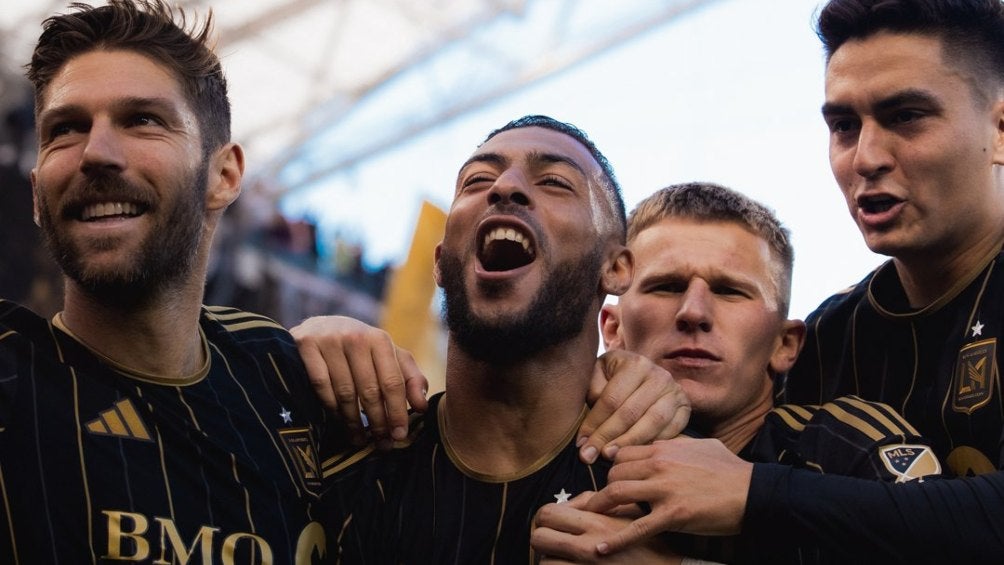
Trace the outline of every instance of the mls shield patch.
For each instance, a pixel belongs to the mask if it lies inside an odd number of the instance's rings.
[[[929,447],[924,445],[902,444],[897,444],[880,448],[880,457],[887,470],[895,476],[897,483],[910,481],[930,475],[942,474],[940,462]]]
[[[998,369],[996,361],[996,337],[965,345],[959,352],[953,384],[954,388],[952,407],[957,412],[971,414],[976,410],[989,402],[993,395],[994,384],[998,377]]]
[[[305,489],[312,494],[316,495],[320,493],[322,481],[318,456],[309,428],[288,428],[279,430],[280,435],[292,461],[303,481]]]

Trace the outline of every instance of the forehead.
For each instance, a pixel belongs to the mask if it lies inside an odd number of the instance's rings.
[[[472,155],[473,160],[479,156],[491,154],[503,157],[512,164],[523,163],[528,159],[542,155],[549,155],[563,158],[590,177],[601,174],[601,169],[587,148],[575,139],[563,133],[541,127],[523,127],[509,130],[499,133],[481,145]]]
[[[664,218],[641,231],[629,245],[635,260],[636,276],[659,272],[694,272],[690,274],[740,274],[770,282],[772,259],[769,243],[739,223],[726,221],[705,221],[688,218]]]
[[[936,36],[912,33],[881,32],[864,38],[848,40],[833,53],[826,67],[826,99],[865,93],[880,96],[908,89],[957,89],[970,84],[966,71],[951,63],[944,57],[942,40]]]
[[[77,55],[66,62],[53,77],[43,94],[43,109],[68,105],[85,105],[102,102],[108,99],[170,99],[187,108],[187,101],[183,95],[180,83],[168,69],[151,58],[132,51],[116,50],[112,51],[96,50]]]

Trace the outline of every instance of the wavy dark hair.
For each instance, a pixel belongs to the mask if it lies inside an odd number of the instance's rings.
[[[146,56],[168,69],[178,81],[200,124],[203,150],[206,154],[231,140],[231,111],[226,82],[220,62],[211,45],[213,21],[211,9],[202,22],[192,21],[190,26],[182,9],[169,6],[161,0],[110,0],[106,6],[94,7],[81,3],[71,4],[69,13],[53,16],[43,22],[43,30],[25,72],[34,87],[36,112],[43,106],[46,90],[53,78],[67,62],[78,55],[97,50],[127,50]]]

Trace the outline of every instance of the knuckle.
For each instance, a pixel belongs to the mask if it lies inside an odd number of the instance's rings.
[[[380,387],[375,384],[369,384],[359,388],[359,398],[365,403],[375,403],[379,401],[382,395]]]
[[[335,386],[335,396],[339,403],[346,404],[351,403],[355,403],[357,399],[354,387],[350,384],[342,384]]]

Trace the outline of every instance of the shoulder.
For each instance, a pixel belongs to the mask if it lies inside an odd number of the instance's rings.
[[[867,299],[869,285],[881,266],[865,276],[862,280],[835,293],[826,299],[807,317],[806,322],[810,329],[813,329],[847,319],[863,300]]]
[[[426,413],[412,412],[409,417],[409,428],[407,436],[402,440],[394,441],[390,450],[379,450],[375,444],[371,442],[362,446],[350,446],[322,461],[322,472],[325,479],[341,480],[345,478],[367,473],[372,469],[378,469],[384,477],[391,475],[398,467],[421,451],[438,442],[437,410],[440,394],[430,398],[429,408]]]

